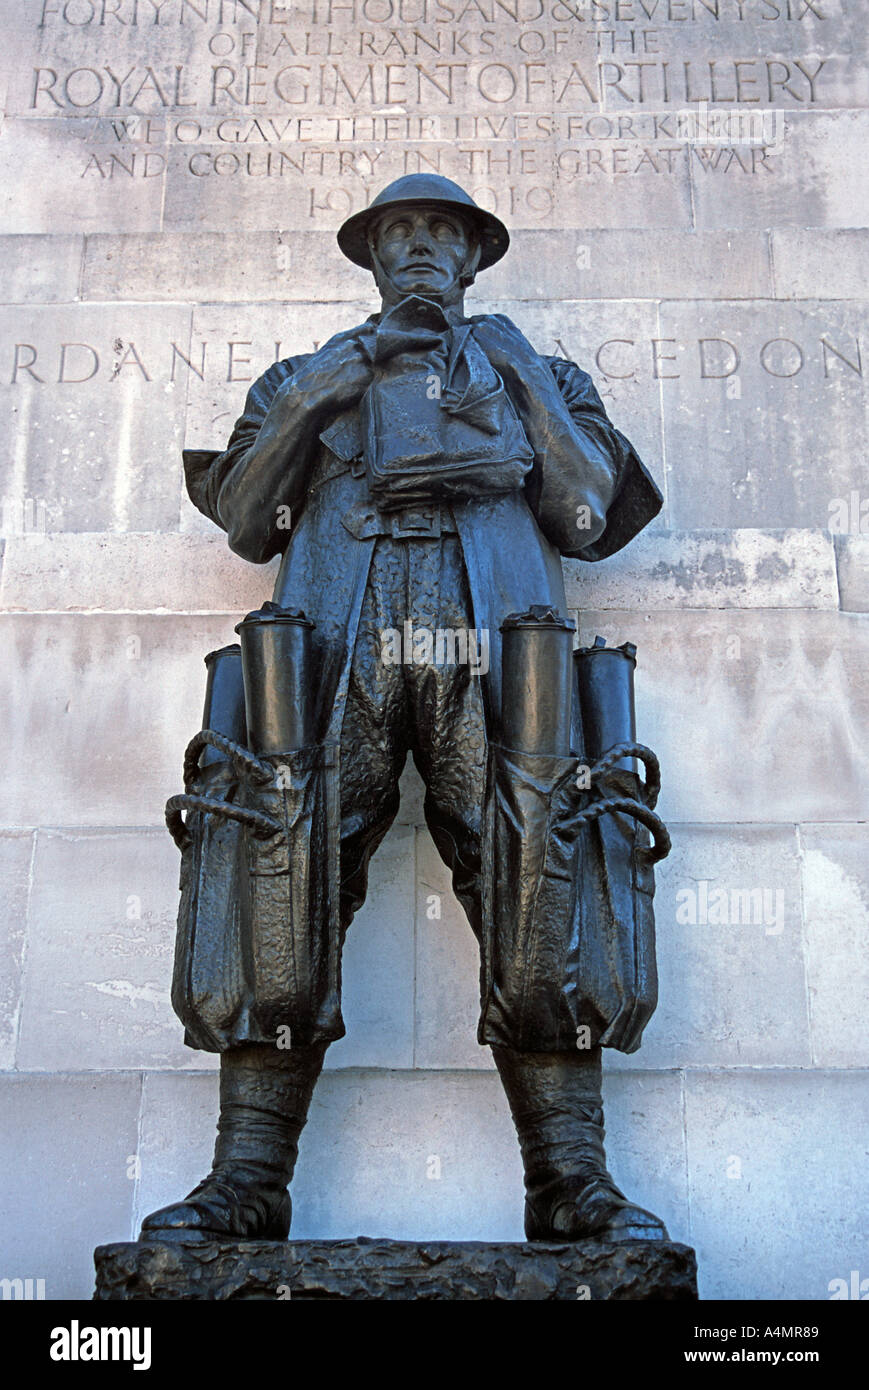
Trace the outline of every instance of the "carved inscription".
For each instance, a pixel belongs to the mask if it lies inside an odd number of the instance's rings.
[[[541,351],[582,358],[604,382],[688,380],[722,383],[746,371],[784,382],[799,377],[863,390],[865,345],[859,335],[817,325],[816,334],[799,339],[761,332],[749,335],[733,330],[730,335],[650,338],[610,337],[584,348],[553,333],[550,343],[540,342]],[[167,340],[159,350],[140,348],[132,338],[111,342],[57,341],[24,334],[5,353],[2,377],[10,386],[75,386],[98,380],[132,379],[157,385],[198,380],[206,384],[250,383],[270,364],[291,352],[314,351],[319,345],[316,341],[287,343],[263,335],[223,340],[200,338],[190,344]]]
[[[131,182],[166,180],[200,202],[255,179],[285,186],[295,226],[331,226],[366,203],[373,190],[404,172],[435,171],[462,182],[479,202],[520,225],[575,225],[571,207],[585,184],[603,187],[638,178],[653,188],[686,178],[732,180],[775,178],[786,138],[788,113],[835,108],[859,82],[859,39],[843,42],[843,27],[855,21],[839,0],[298,0],[39,0],[30,17],[28,60],[18,70],[14,113],[55,122],[98,116],[90,140],[75,139],[67,147],[85,198],[93,185],[121,190]]]

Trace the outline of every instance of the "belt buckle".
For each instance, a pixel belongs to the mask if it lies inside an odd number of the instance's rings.
[[[393,539],[424,538],[439,539],[441,534],[441,524],[440,505],[423,508],[407,508],[392,517],[392,535]]]

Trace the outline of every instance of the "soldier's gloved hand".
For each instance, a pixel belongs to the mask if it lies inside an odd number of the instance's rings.
[[[507,382],[527,379],[542,371],[546,382],[548,369],[540,355],[515,324],[504,315],[492,315],[487,319],[474,325],[474,336],[484,351],[491,364]]]
[[[281,409],[302,403],[316,412],[326,414],[346,409],[357,403],[373,380],[374,325],[364,325],[335,335],[316,352],[275,393]]]

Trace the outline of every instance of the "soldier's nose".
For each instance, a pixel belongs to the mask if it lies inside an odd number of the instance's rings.
[[[417,252],[422,251],[426,253],[430,252],[433,246],[433,240],[427,227],[418,225],[414,230],[410,240],[410,244],[409,249],[413,252]]]

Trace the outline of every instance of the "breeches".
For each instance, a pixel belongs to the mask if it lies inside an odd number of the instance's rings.
[[[378,539],[373,553],[351,662],[343,717],[337,786],[332,746],[325,743],[275,757],[288,781],[258,784],[240,775],[241,810],[268,818],[266,835],[235,818],[193,809],[182,853],[182,893],[172,999],[192,1045],[216,1052],[241,1043],[273,1041],[288,1026],[295,1044],[328,1042],[344,1034],[340,1008],[340,953],[344,933],[366,894],[368,862],[398,812],[400,779],[409,751],[426,785],[424,816],[482,949],[480,1043],[522,1051],[567,1051],[600,1043],[633,1052],[656,1001],[652,865],[629,808],[640,784],[634,773],[612,773],[601,787],[620,807],[587,817],[585,804],[597,794],[577,788],[578,757],[503,748],[487,727],[484,683],[490,634],[476,633],[460,541],[450,533],[437,539]]]
[[[454,889],[478,937],[480,930],[480,845],[486,781],[487,741],[481,674],[486,664],[487,640],[475,636],[468,583],[458,536],[447,534],[438,539],[378,539],[372,559],[353,656],[341,740],[341,911],[344,930],[365,898],[369,859],[393,822],[399,806],[399,780],[409,751],[426,786],[424,817],[442,858],[452,870]]]

